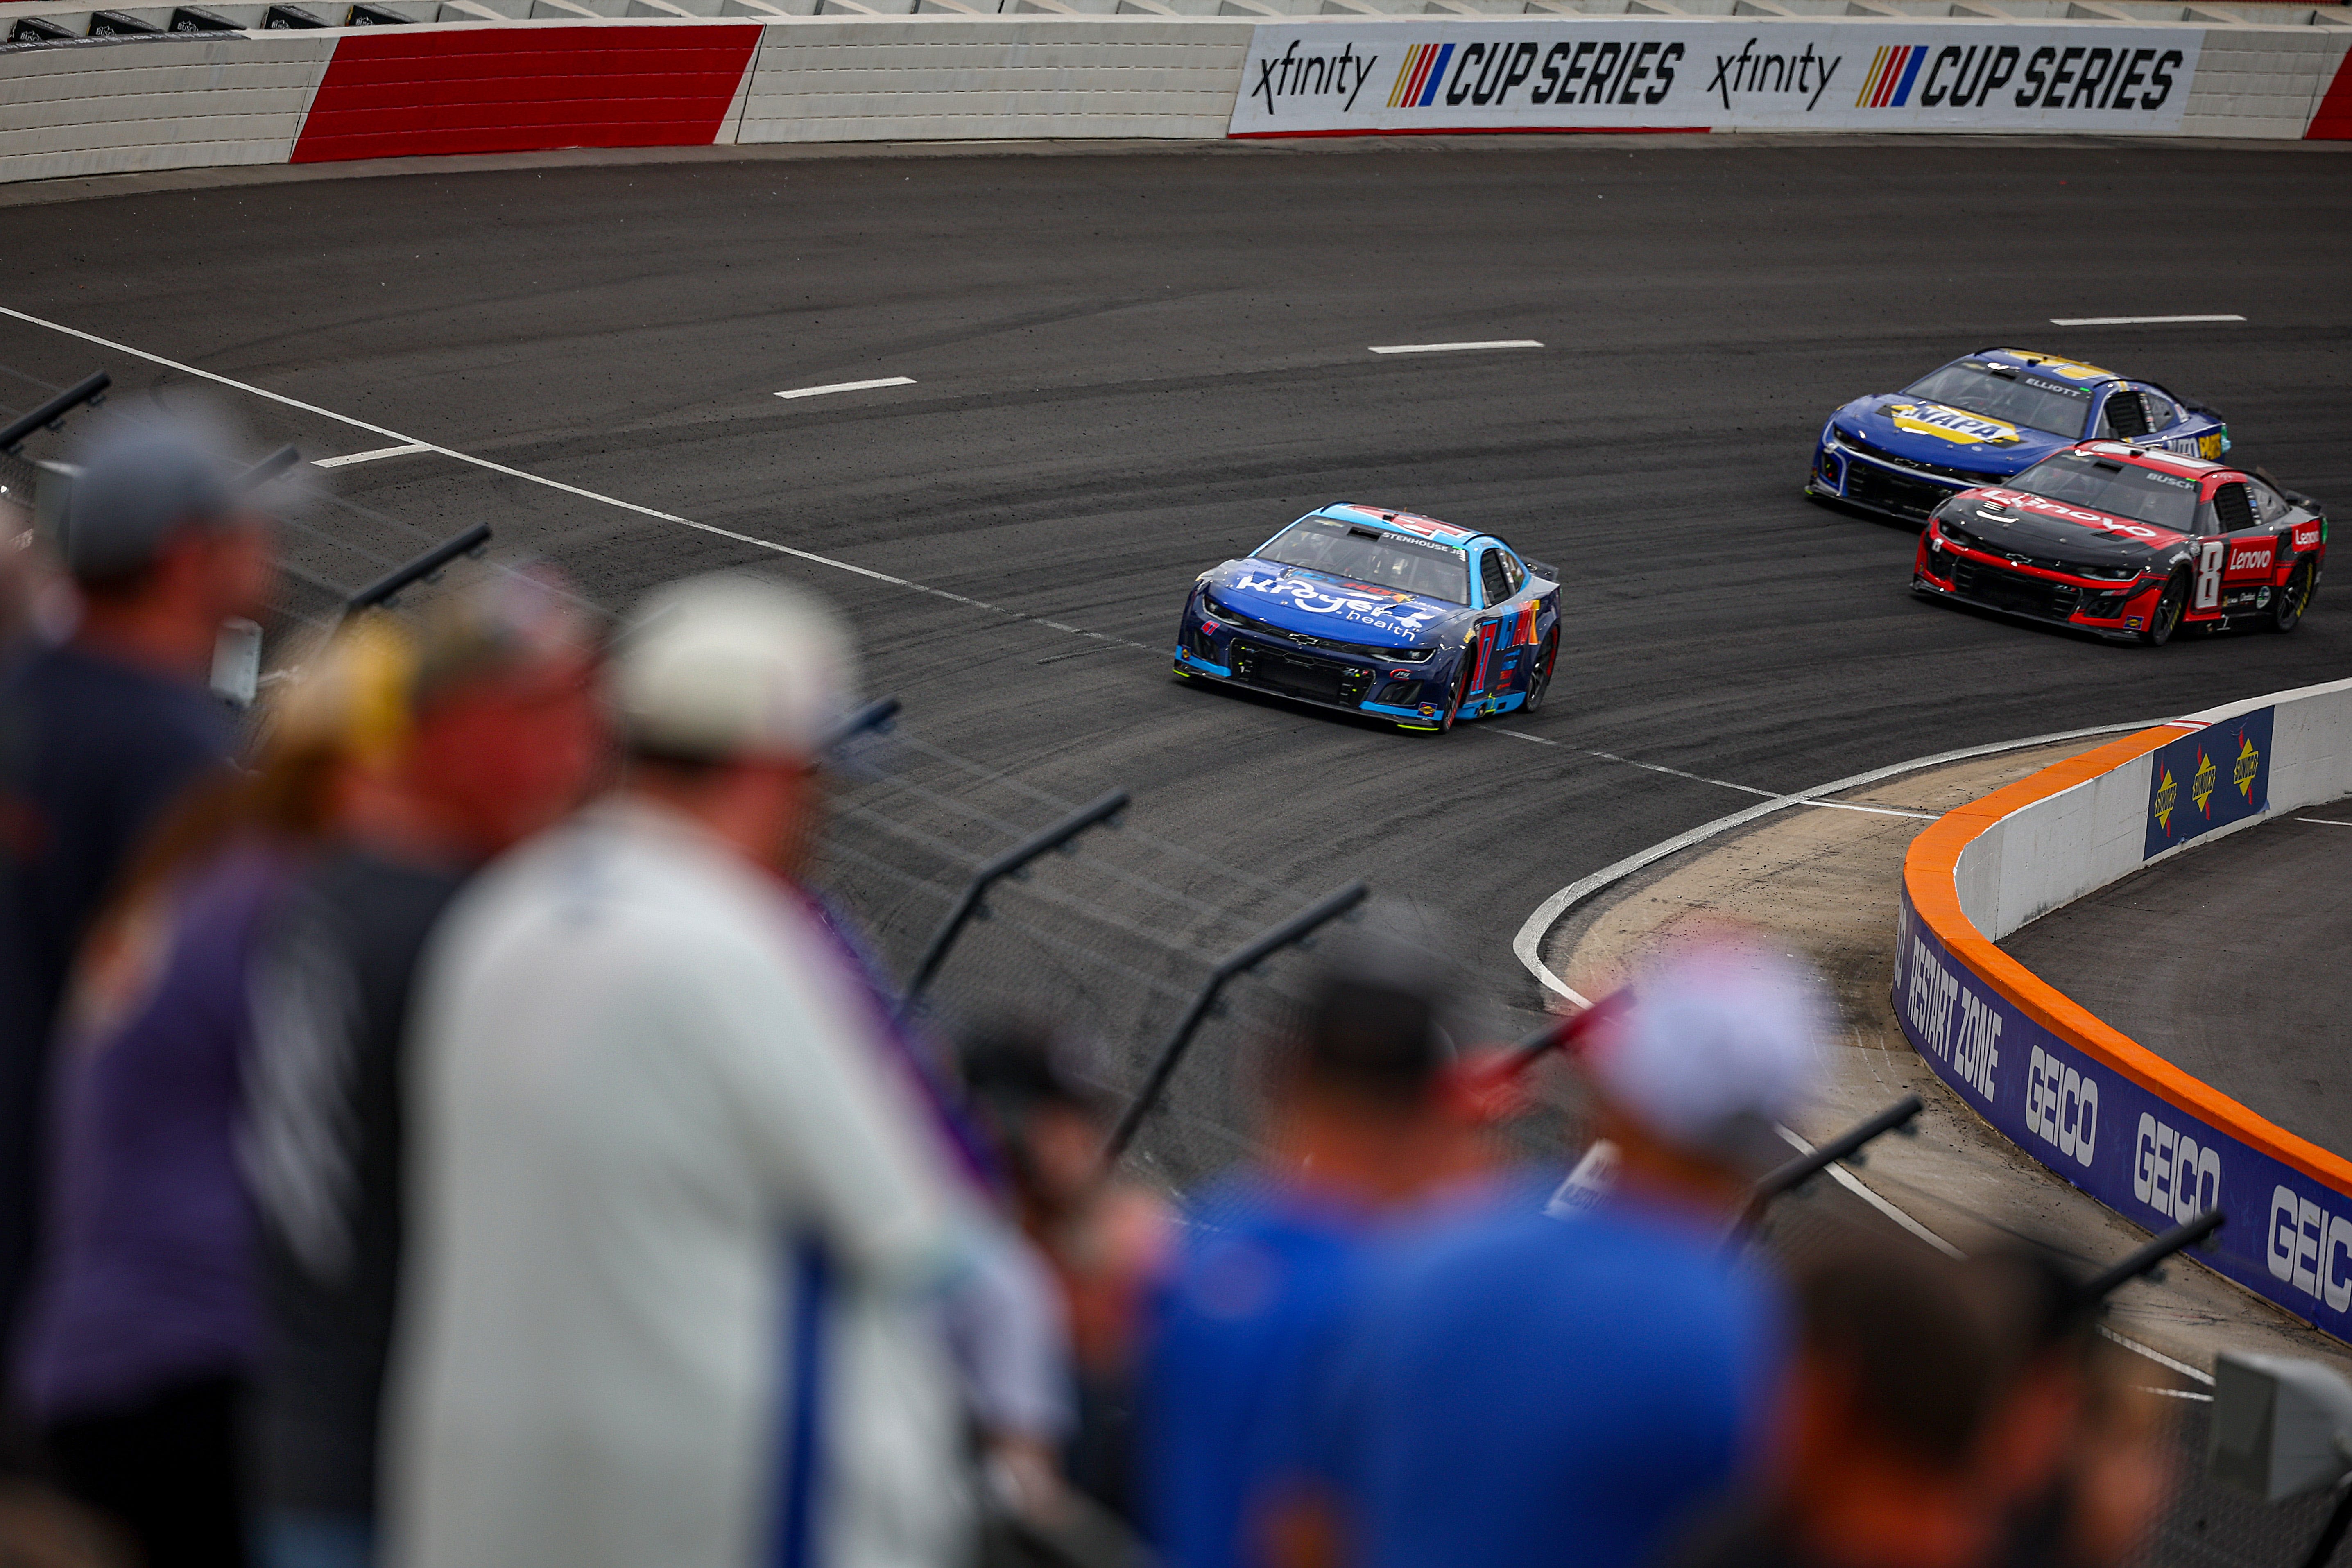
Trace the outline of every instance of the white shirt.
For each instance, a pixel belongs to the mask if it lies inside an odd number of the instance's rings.
[[[779,1562],[824,1568],[930,1568],[962,1556],[968,1506],[955,1377],[921,1295],[946,1269],[963,1228],[958,1193],[922,1109],[875,1044],[873,1011],[812,918],[773,881],[684,817],[624,796],[526,846],[467,889],[435,939],[422,975],[410,1080],[411,1228],[389,1447],[392,1561],[404,1568],[733,1568]],[[794,1413],[814,1394],[814,1531],[801,1552],[781,1539]],[[821,1249],[830,1284],[814,1295],[794,1282],[797,1253]],[[815,1331],[814,1387],[793,1354]]]

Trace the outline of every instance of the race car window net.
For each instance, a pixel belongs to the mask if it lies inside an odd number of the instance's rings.
[[[1255,552],[1258,559],[1307,569],[1433,599],[1465,605],[1470,601],[1467,559],[1462,548],[1352,525],[1314,515],[1297,522]]]
[[[2136,438],[2148,434],[2153,427],[2150,410],[2142,395],[2135,391],[2119,391],[2111,395],[2103,407],[2101,421],[2101,434],[2126,439]]]
[[[2090,398],[2088,391],[2024,376],[2003,376],[1963,364],[1948,365],[1904,389],[1906,395],[1923,398],[2001,423],[2024,426],[2072,439],[2084,435]]]
[[[2244,483],[2233,481],[2218,486],[2212,500],[2213,512],[2221,531],[2231,531],[2254,526],[2255,521],[2252,506]]]
[[[2198,510],[2196,487],[2192,482],[2135,466],[2098,458],[2078,450],[2057,453],[2011,481],[2017,489],[2185,533],[2192,531]]]
[[[1482,555],[1480,563],[1481,580],[1487,604],[1491,605],[1499,604],[1509,597],[1512,590],[1503,564],[1501,552],[1490,549]]]
[[[1518,562],[1506,550],[1499,550],[1495,552],[1501,562],[1508,583],[1509,592],[1515,595],[1521,588],[1526,581],[1526,574]]]

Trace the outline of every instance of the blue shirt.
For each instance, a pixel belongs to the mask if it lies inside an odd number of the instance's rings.
[[[1737,1478],[1754,1449],[1782,1366],[1782,1312],[1766,1281],[1725,1260],[1718,1237],[1681,1219],[1620,1201],[1561,1220],[1519,1205],[1400,1247],[1366,1270],[1334,1341],[1312,1415],[1317,1468],[1335,1488],[1363,1568],[1633,1568],[1650,1560]]]
[[[1219,1184],[1196,1206],[1176,1268],[1156,1304],[1156,1329],[1143,1372],[1141,1475],[1147,1526],[1164,1561],[1175,1568],[1233,1568],[1255,1557],[1244,1550],[1244,1531],[1270,1478],[1276,1444],[1286,1442],[1287,1416],[1301,1394],[1296,1381],[1309,1348],[1320,1342],[1336,1317],[1373,1231],[1373,1215],[1329,1199],[1283,1189],[1263,1175]]]

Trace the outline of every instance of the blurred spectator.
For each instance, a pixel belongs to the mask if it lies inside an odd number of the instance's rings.
[[[26,1314],[20,1384],[58,1478],[73,1495],[119,1522],[150,1568],[245,1563],[239,1429],[259,1331],[252,1285],[252,1220],[233,1152],[249,1022],[246,974],[254,935],[303,855],[331,819],[356,748],[351,698],[367,671],[353,669],[339,698],[297,688],[254,774],[227,774],[170,815],[86,940],[63,1019],[56,1088],[50,1217]],[[359,649],[343,648],[347,664],[368,665]]]
[[[1150,1533],[1163,1555],[1182,1568],[1214,1568],[1262,1560],[1255,1542],[1261,1510],[1274,1503],[1302,1358],[1325,1332],[1351,1288],[1360,1259],[1384,1221],[1482,1172],[1482,1138],[1445,1094],[1447,1050],[1440,1031],[1441,990],[1404,955],[1368,953],[1323,977],[1297,1033],[1271,1064],[1266,1152],[1192,1205],[1192,1229],[1163,1298],[1144,1386],[1143,1486]]]
[[[1606,1568],[1648,1561],[1691,1516],[1759,1461],[1783,1364],[1781,1311],[1772,1287],[1727,1257],[1722,1237],[1745,1196],[1756,1142],[1811,1088],[1826,1010],[1813,977],[1764,952],[1725,942],[1644,973],[1629,1009],[1601,1029],[1581,1058],[1603,1134],[1620,1151],[1613,1189],[1595,1205],[1553,1219],[1539,1210],[1540,1197],[1399,1249],[1352,1299],[1318,1407],[1310,1458],[1337,1496],[1336,1539],[1293,1531],[1279,1538],[1286,1563],[1344,1560],[1377,1568],[1457,1562],[1505,1568],[1568,1563]]]
[[[749,579],[698,579],[656,595],[624,640],[611,682],[629,755],[623,788],[505,859],[464,892],[429,943],[414,1028],[411,1231],[391,1395],[390,1558],[411,1568],[740,1568],[748,1563],[944,1565],[969,1544],[970,1502],[954,1369],[928,1307],[971,1226],[966,1193],[905,1074],[892,1069],[866,991],[791,883],[821,816],[812,754],[849,689],[850,647],[834,617],[798,595]]]
[[[2168,1470],[2154,1417],[2091,1335],[2073,1281],[2052,1259],[2010,1249],[1962,1263],[1898,1240],[1855,1236],[1822,1247],[1799,1269],[1800,1349],[1776,1447],[1779,1472],[1768,1497],[1712,1531],[1677,1562],[1685,1568],[2116,1568],[2134,1558],[2160,1505]]]
[[[79,624],[63,645],[38,650],[0,673],[0,1336],[9,1333],[19,1308],[41,1208],[37,1179],[54,1018],[76,949],[131,854],[194,778],[226,763],[233,744],[227,712],[205,689],[216,636],[225,619],[257,614],[272,578],[266,525],[235,495],[229,476],[186,434],[150,428],[118,431],[91,452],[67,510],[62,555],[84,601]]]
[[[1157,1192],[1103,1171],[1102,1153],[1114,1117],[1110,1098],[1087,1074],[1076,1045],[1039,1028],[1013,1023],[984,1032],[966,1046],[961,1074],[976,1116],[1001,1152],[1021,1226],[1050,1263],[1066,1303],[1076,1373],[1077,1419],[1062,1463],[1072,1483],[1121,1517],[1132,1521],[1132,1426],[1139,1320],[1147,1289],[1163,1268],[1169,1244],[1169,1214]]]
[[[255,1426],[260,1560],[283,1568],[357,1568],[371,1559],[381,1396],[393,1326],[402,1236],[404,1042],[412,977],[429,929],[474,868],[577,805],[600,752],[601,728],[593,687],[595,630],[548,577],[528,572],[492,578],[436,605],[386,702],[384,764],[362,774],[327,849],[302,871],[264,940],[255,972],[256,1040],[244,1157],[262,1220],[261,1280],[267,1323]]]

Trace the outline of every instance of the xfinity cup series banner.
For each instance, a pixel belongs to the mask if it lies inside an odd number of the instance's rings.
[[[2179,129],[2203,36],[2198,27],[2032,26],[1989,22],[1769,24],[1687,20],[1431,21],[1313,21],[1257,26],[1228,132],[1234,136],[1504,131],[1802,129],[2170,132]]]
[[[2228,1217],[2212,1250],[2191,1256],[2339,1338],[2352,1338],[2352,1197],[2241,1142],[2062,1041],[1957,961],[1914,911],[1906,891],[1900,905],[1894,1004],[1902,1028],[1919,1053],[1980,1117],[2054,1173],[2151,1233],[2219,1206]]]

